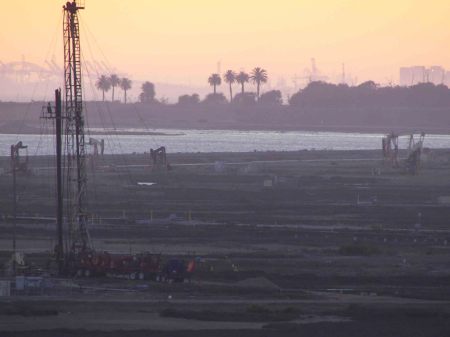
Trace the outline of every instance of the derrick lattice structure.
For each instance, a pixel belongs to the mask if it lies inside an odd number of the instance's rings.
[[[80,35],[78,11],[85,8],[78,1],[67,2],[64,8],[64,67],[65,89],[65,116],[66,162],[66,188],[68,204],[66,209],[69,226],[69,241],[71,248],[79,251],[90,248],[90,241],[87,226],[86,199],[86,187],[87,181],[84,125],[82,91],[81,56]]]

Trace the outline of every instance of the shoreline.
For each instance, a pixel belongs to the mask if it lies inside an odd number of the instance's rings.
[[[133,104],[86,102],[85,127],[110,130],[117,129],[116,135],[124,129],[141,129],[148,132],[171,129],[260,131],[269,131],[286,132],[290,131],[321,132],[368,133],[387,134],[393,132],[400,134],[407,134],[413,132],[424,132],[428,134],[450,134],[450,111],[448,107],[441,107],[429,108],[420,106],[389,108],[365,106],[342,109],[335,107],[311,108],[296,108],[288,106],[268,107],[254,107],[242,108],[225,105],[212,106],[200,105],[196,107],[182,107],[177,105]],[[0,103],[0,113],[2,117],[0,124],[0,132],[20,134],[41,133],[46,128],[50,128],[53,124],[48,121],[44,122],[41,118],[42,103]]]
[[[410,126],[401,128],[395,127],[385,128],[377,126],[373,127],[361,126],[332,126],[306,125],[302,128],[294,127],[269,127],[254,125],[237,128],[230,125],[218,126],[208,126],[202,127],[197,125],[192,127],[175,126],[169,127],[162,125],[155,125],[153,129],[178,131],[172,133],[159,131],[148,131],[143,128],[128,126],[116,129],[106,128],[102,131],[98,126],[93,126],[91,131],[88,127],[86,134],[93,135],[119,135],[178,136],[184,135],[184,133],[179,131],[188,131],[192,130],[197,131],[225,131],[248,132],[276,132],[280,133],[289,132],[321,132],[325,133],[330,132],[334,133],[381,134],[386,134],[393,132],[401,135],[405,135],[413,133],[416,134],[423,132],[430,135],[446,135],[450,134],[450,129],[446,128],[433,128],[427,127],[423,128]],[[10,128],[4,127],[0,127],[0,134],[9,135],[41,135],[53,134],[53,132],[43,132],[43,130],[34,126],[25,125],[24,127],[16,127]],[[136,128],[136,131],[130,130]],[[51,127],[46,130],[50,131]]]

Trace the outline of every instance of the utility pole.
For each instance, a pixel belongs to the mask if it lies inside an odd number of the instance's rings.
[[[58,266],[58,272],[60,276],[64,273],[65,263],[65,259],[63,237],[63,194],[62,187],[63,189],[62,178],[62,111],[61,94],[61,90],[55,90],[55,111],[56,145],[57,186],[57,233],[58,245],[56,251],[56,255]]]
[[[20,141],[16,144],[11,145],[10,157],[11,159],[11,167],[13,179],[13,269],[14,277],[16,274],[16,242],[17,220],[17,171],[20,170],[26,173],[27,167],[28,156],[24,164],[19,163],[20,157],[20,150],[28,147],[23,145],[22,141]]]
[[[12,155],[12,164],[13,184],[13,275],[15,278],[16,274],[16,238],[17,216],[17,198],[16,177],[16,156]],[[12,150],[14,146],[12,144]],[[12,152],[13,155],[16,152]]]
[[[64,275],[66,263],[64,241],[63,242],[64,232],[63,227],[64,223],[63,214],[63,183],[62,160],[62,146],[63,124],[62,107],[61,90],[57,89],[55,92],[55,107],[54,112],[50,102],[48,104],[46,108],[47,114],[43,114],[42,118],[55,120],[56,148],[56,171],[57,175],[56,186],[56,196],[57,208],[56,212],[57,238],[57,244],[54,251],[58,268],[58,275]]]

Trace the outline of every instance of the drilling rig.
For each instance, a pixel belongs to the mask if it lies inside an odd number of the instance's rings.
[[[65,83],[63,96],[60,90],[55,90],[55,109],[49,104],[44,110],[46,114],[44,118],[55,119],[56,125],[57,197],[57,213],[58,243],[55,250],[60,276],[65,274],[89,277],[99,275],[103,276],[110,275],[126,276],[130,279],[143,279],[147,278],[156,279],[182,279],[194,270],[185,268],[184,264],[177,264],[175,269],[162,268],[159,255],[146,253],[135,255],[111,254],[106,252],[102,253],[96,252],[92,246],[87,227],[87,210],[86,199],[87,195],[86,148],[90,143],[98,150],[98,145],[103,155],[104,142],[91,138],[90,142],[85,143],[82,91],[80,35],[78,12],[84,8],[80,0],[76,0],[63,5],[64,13],[63,27],[64,35],[64,75]],[[159,149],[154,154],[166,164],[165,150]],[[66,227],[63,214],[66,214]],[[64,96],[64,106],[61,97]],[[172,266],[169,261],[166,266]],[[64,204],[64,197],[68,201]]]
[[[64,89],[65,99],[65,109],[64,113],[65,127],[65,139],[67,167],[66,176],[66,182],[69,204],[67,210],[69,229],[69,237],[70,249],[74,252],[84,251],[91,248],[91,245],[87,228],[86,197],[86,186],[87,182],[86,169],[86,159],[82,91],[81,56],[80,35],[78,11],[84,9],[84,7],[79,0],[68,2],[63,6],[64,12],[63,26],[64,46],[64,73],[65,85]]]
[[[79,255],[89,252],[92,248],[87,227],[86,196],[86,187],[87,181],[84,124],[82,90],[81,57],[80,35],[78,11],[85,8],[80,0],[75,0],[67,3],[63,6],[64,67],[64,94],[62,95],[60,90],[55,90],[55,108],[53,109],[50,103],[45,109],[47,114],[42,117],[49,119],[54,119],[56,123],[57,191],[57,213],[58,243],[55,249],[59,275],[70,272],[71,265],[75,263]],[[68,226],[67,235],[64,235],[64,212]],[[64,95],[64,104],[61,102]]]

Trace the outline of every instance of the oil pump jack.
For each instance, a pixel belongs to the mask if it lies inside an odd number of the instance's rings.
[[[92,153],[94,157],[98,157],[100,153],[101,156],[105,155],[104,154],[104,150],[105,144],[104,139],[100,139],[100,140],[90,137],[89,140],[88,145],[92,146],[93,148],[93,153]]]
[[[406,166],[407,172],[413,175],[417,174],[419,170],[420,166],[422,150],[425,137],[425,133],[423,131],[420,135],[418,140],[415,139],[413,134],[410,135],[408,150],[408,156],[406,160]]]
[[[64,65],[64,104],[62,104],[61,90],[55,90],[55,110],[48,104],[46,118],[55,119],[56,129],[57,175],[57,213],[58,243],[55,250],[59,274],[63,274],[69,269],[72,262],[79,254],[83,254],[92,249],[87,226],[86,197],[86,185],[87,181],[84,124],[82,92],[80,33],[78,11],[84,8],[80,0],[67,2],[63,7]],[[64,212],[66,217],[68,230],[64,231]],[[64,196],[68,202],[64,205]]]
[[[393,132],[389,134],[382,138],[382,146],[383,160],[385,165],[389,164],[393,167],[398,167],[399,163],[398,162],[398,149],[399,151],[398,144],[398,135]]]
[[[423,146],[425,135],[423,131],[416,140],[414,134],[409,134],[409,141],[407,157],[405,161],[406,172],[415,175],[419,171],[420,165],[421,154]],[[392,132],[384,137],[382,139],[382,146],[383,160],[384,164],[390,164],[394,169],[399,167],[398,153],[399,155],[399,136],[403,136],[400,134],[396,134]]]

